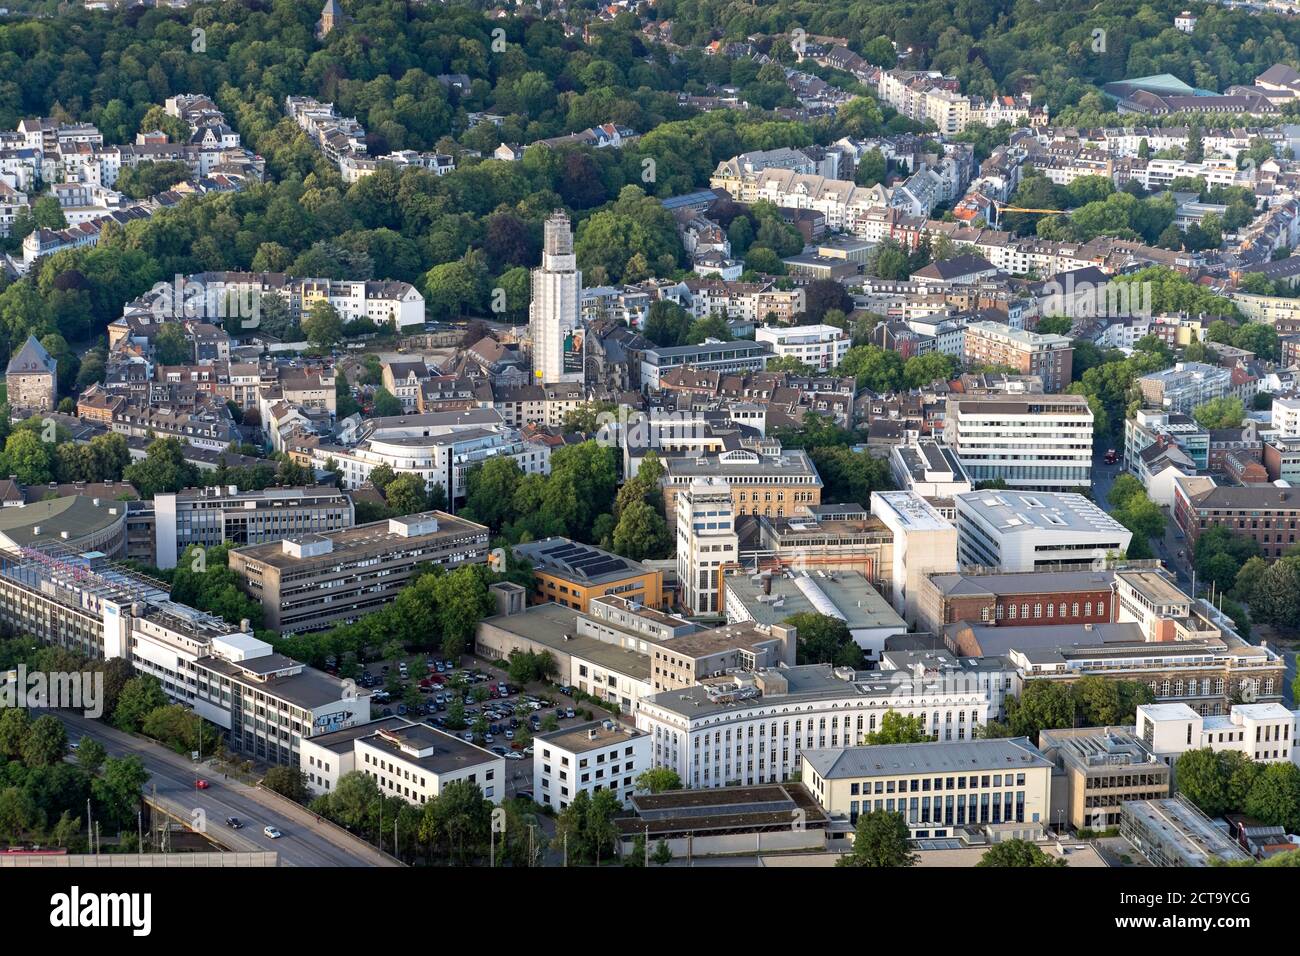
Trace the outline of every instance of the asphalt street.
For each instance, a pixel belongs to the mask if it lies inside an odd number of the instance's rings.
[[[324,824],[316,825],[309,811],[283,808],[275,798],[205,767],[199,768],[187,758],[98,722],[63,710],[54,713],[64,722],[71,742],[93,736],[112,757],[138,756],[151,776],[145,785],[145,796],[153,796],[155,786],[159,802],[170,809],[182,808],[190,820],[195,809],[203,810],[210,837],[236,850],[270,850],[278,853],[283,866],[348,866],[398,865],[357,838]],[[278,828],[284,836],[276,840],[262,833],[267,824]],[[225,820],[235,816],[244,826],[236,832],[227,828]],[[201,777],[210,783],[206,790],[196,790],[196,780]]]

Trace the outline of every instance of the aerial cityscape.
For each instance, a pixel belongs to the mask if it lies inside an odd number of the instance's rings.
[[[1181,928],[1250,928],[1248,899],[1214,917],[1148,908],[1181,902],[1154,869],[1203,869],[1202,889],[1276,883],[1255,869],[1300,866],[1300,541],[1300,2],[1158,0],[752,0],[9,0],[0,22],[0,868],[59,875],[51,926],[122,926],[66,872],[111,867],[166,895],[169,867],[212,872],[214,887],[279,867],[368,867],[389,888],[409,869],[771,869],[880,868],[950,880],[960,868],[1052,869],[1060,893],[1109,870],[1106,919],[1156,915]]]

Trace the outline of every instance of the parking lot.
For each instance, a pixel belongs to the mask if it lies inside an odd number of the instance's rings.
[[[366,664],[356,679],[362,691],[372,694],[371,717],[397,715],[424,721],[506,758],[507,798],[532,790],[532,746],[520,739],[520,731],[526,730],[529,737],[546,731],[552,717],[559,729],[585,722],[584,710],[590,710],[596,719],[607,719],[610,713],[589,703],[579,703],[553,684],[533,683],[522,688],[510,681],[506,671],[487,661],[467,656],[454,663],[435,655]],[[465,728],[449,727],[454,701],[459,698],[464,711]],[[413,707],[405,701],[413,684],[418,690],[421,702]],[[486,735],[476,735],[472,729],[481,716],[487,725]]]

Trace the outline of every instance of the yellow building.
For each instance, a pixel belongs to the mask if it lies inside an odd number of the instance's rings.
[[[678,494],[688,489],[692,482],[703,479],[728,485],[732,493],[734,514],[779,518],[800,514],[821,503],[822,481],[810,457],[802,450],[782,450],[776,442],[768,442],[761,446],[733,448],[719,453],[703,454],[698,457],[688,453],[673,457],[664,456],[665,475],[662,480],[665,511],[670,532],[675,534]]]
[[[834,822],[853,826],[860,814],[879,810],[903,813],[914,838],[952,837],[955,828],[1014,823],[1044,826],[1050,821],[1052,763],[1025,737],[987,740],[941,741],[911,744],[806,749],[801,752],[801,781]]]
[[[613,595],[654,608],[663,607],[665,599],[662,571],[648,568],[639,563],[593,546],[577,543],[561,537],[552,537],[539,541],[516,545],[513,550],[516,557],[530,562],[533,566],[534,588],[530,595],[530,604],[553,602],[585,613],[592,598]]]

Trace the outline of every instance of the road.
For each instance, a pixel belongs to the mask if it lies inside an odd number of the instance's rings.
[[[276,799],[240,782],[221,778],[220,774],[202,772],[210,787],[201,791],[195,789],[196,773],[194,764],[185,757],[96,721],[63,710],[54,713],[67,726],[70,741],[86,736],[97,739],[112,757],[138,756],[151,776],[144,789],[151,796],[155,787],[160,802],[170,806],[202,810],[216,840],[230,837],[237,848],[276,851],[283,866],[345,867],[395,864],[363,842],[326,824],[315,825],[308,811],[296,813],[271,802]],[[284,834],[280,839],[267,838],[261,829],[269,824],[276,827]],[[237,832],[226,830],[225,820],[235,816],[245,825]]]

